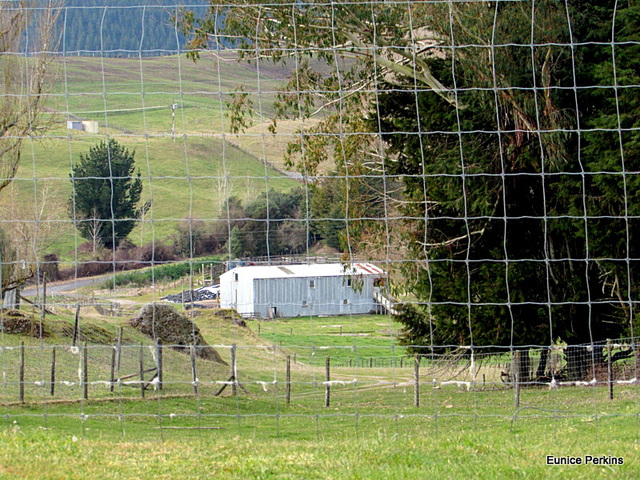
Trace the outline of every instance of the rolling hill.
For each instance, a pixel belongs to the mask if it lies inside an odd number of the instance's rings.
[[[63,259],[74,260],[84,240],[77,235],[68,214],[68,201],[71,190],[69,175],[75,162],[95,144],[111,136],[135,153],[137,166],[144,182],[143,201],[152,200],[152,207],[129,238],[135,243],[166,243],[183,219],[190,218],[215,221],[226,198],[233,194],[242,199],[252,198],[259,192],[271,188],[283,192],[297,185],[289,173],[271,166],[278,164],[286,137],[269,137],[269,147],[258,148],[266,139],[264,121],[272,111],[274,93],[288,72],[280,66],[239,64],[231,55],[224,57],[205,55],[197,64],[178,55],[138,59],[126,58],[60,57],[55,61],[56,79],[46,100],[52,126],[42,135],[24,143],[21,164],[17,177],[0,199],[4,221],[27,223],[44,235],[48,230],[54,230],[47,253],[55,252]],[[251,96],[256,107],[253,117],[254,126],[245,134],[230,135],[226,116],[226,103],[240,86]],[[68,121],[90,120],[98,122],[98,133],[68,129]]]

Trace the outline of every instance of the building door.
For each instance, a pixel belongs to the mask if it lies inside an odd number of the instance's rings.
[[[307,299],[307,304],[309,308],[308,315],[313,315],[317,314],[316,309],[316,300],[317,294],[318,282],[317,278],[308,278]]]

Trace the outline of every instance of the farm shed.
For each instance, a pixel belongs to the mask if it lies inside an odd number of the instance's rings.
[[[386,273],[377,266],[367,263],[356,263],[347,265],[339,264],[309,264],[265,266],[248,266],[233,268],[220,276],[220,307],[234,309],[242,316],[268,318],[319,315],[365,314],[378,311],[382,308],[375,298],[379,296],[381,287],[386,280]]]
[[[67,128],[76,130],[81,131],[85,131],[89,133],[99,133],[99,126],[97,121],[67,121]]]

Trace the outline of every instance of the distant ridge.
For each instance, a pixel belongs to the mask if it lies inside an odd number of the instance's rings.
[[[176,54],[184,51],[187,40],[174,26],[172,17],[182,8],[205,13],[208,4],[207,0],[190,0],[186,1],[172,0],[67,0],[60,20],[62,33],[58,50],[61,54],[83,56],[125,57],[156,56]]]

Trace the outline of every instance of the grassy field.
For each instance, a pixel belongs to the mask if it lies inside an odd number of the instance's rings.
[[[431,425],[420,422],[411,431],[402,427],[402,435],[396,435],[393,429],[378,429],[377,435],[321,434],[312,440],[229,435],[210,430],[196,438],[168,438],[143,441],[123,439],[119,441],[93,440],[42,430],[26,434],[17,427],[8,428],[0,437],[3,447],[0,451],[0,473],[3,479],[34,478],[50,479],[59,478],[145,478],[306,479],[397,479],[434,477],[451,479],[464,478],[575,478],[582,479],[605,478],[634,479],[638,473],[638,436],[618,422],[584,426],[577,430],[571,423],[559,421],[549,425],[531,423],[512,429],[506,427],[470,428],[464,432],[435,432]],[[612,455],[623,458],[625,465],[595,465],[549,466],[545,464],[547,455],[563,456]]]
[[[22,335],[3,335],[0,364],[3,375],[0,385],[0,478],[238,478],[285,478],[381,479],[420,478],[430,474],[443,478],[636,478],[640,472],[638,453],[640,446],[640,392],[637,385],[616,386],[614,400],[608,400],[607,387],[522,388],[520,408],[514,406],[514,391],[493,377],[485,384],[457,384],[445,380],[465,378],[465,359],[454,360],[455,368],[445,370],[427,362],[421,366],[419,406],[415,406],[413,363],[400,363],[404,353],[394,342],[394,325],[387,316],[307,318],[273,321],[247,321],[247,328],[233,324],[228,312],[199,311],[194,319],[205,339],[229,362],[232,345],[236,345],[238,381],[247,389],[232,397],[229,385],[220,396],[213,396],[230,376],[229,366],[197,360],[198,392],[194,392],[190,357],[167,348],[164,353],[165,383],[163,390],[148,389],[143,400],[136,377],[109,390],[109,369],[113,340],[121,326],[124,333],[122,375],[138,371],[141,350],[146,366],[155,364],[149,340],[128,326],[125,317],[102,317],[89,305],[83,309],[84,340],[88,341],[89,399],[82,399],[81,353],[68,348],[72,314],[62,312],[46,320],[49,336],[41,340]],[[624,465],[546,466],[546,455],[579,457],[586,462],[586,455],[624,458]],[[20,342],[26,344],[25,404],[18,403],[17,367]],[[48,395],[52,345],[57,345],[56,396]],[[330,404],[326,407],[325,358],[331,356]],[[291,402],[286,400],[286,358],[291,360]],[[396,358],[392,364],[357,362],[370,359]],[[486,374],[497,366],[484,365]]]
[[[167,243],[182,219],[191,218],[213,221],[219,218],[226,197],[233,195],[245,200],[271,188],[284,192],[298,184],[282,171],[284,146],[290,136],[276,137],[267,134],[264,125],[273,108],[274,93],[288,74],[285,70],[267,65],[260,67],[260,88],[256,89],[257,67],[237,62],[230,57],[218,59],[205,56],[196,65],[182,56],[143,59],[64,57],[56,60],[57,78],[45,104],[52,124],[43,136],[24,143],[20,168],[14,181],[0,199],[0,214],[4,220],[40,221],[46,223],[50,230],[40,229],[40,235],[51,234],[49,253],[56,252],[63,260],[74,261],[79,247],[85,240],[77,235],[69,218],[68,200],[71,192],[70,172],[80,156],[109,135],[136,153],[136,164],[144,181],[143,201],[152,200],[152,207],[129,237],[136,245],[150,242]],[[256,109],[251,130],[245,134],[231,135],[225,113],[230,96],[240,85],[251,95]],[[67,129],[67,120],[97,120],[100,132],[96,134]]]

